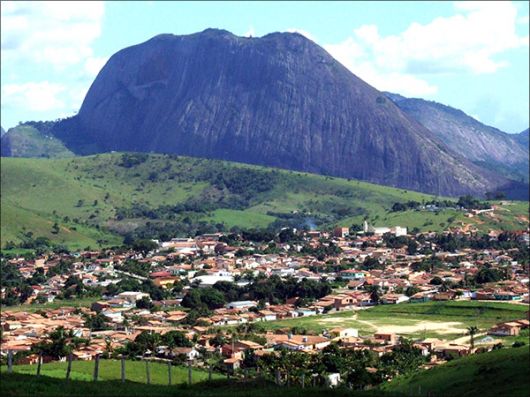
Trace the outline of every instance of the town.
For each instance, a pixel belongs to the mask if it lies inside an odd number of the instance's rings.
[[[280,380],[289,381],[289,373],[273,374],[284,354],[304,354],[321,360],[326,354],[353,354],[360,363],[359,354],[371,354],[362,369],[368,377],[347,376],[348,382],[363,386],[371,386],[413,367],[429,368],[457,357],[512,345],[505,342],[520,335],[528,335],[528,262],[529,231],[479,233],[472,230],[452,230],[442,233],[411,233],[399,226],[374,228],[366,223],[349,227],[337,227],[330,231],[283,229],[276,234],[268,232],[216,233],[187,238],[174,238],[169,241],[140,240],[127,247],[97,251],[61,252],[24,256],[4,255],[1,260],[2,271],[1,354],[3,362],[14,359],[19,364],[34,364],[39,361],[92,360],[101,357],[164,360],[201,367],[213,366],[215,371],[235,376],[245,370],[268,370]],[[521,310],[484,328],[473,325],[442,330],[449,323],[420,321],[415,329],[390,322],[383,327],[362,317],[381,309],[396,307],[414,308],[431,304],[450,305],[459,302],[494,302],[507,302]],[[407,365],[390,371],[382,364],[397,353],[416,355]],[[333,385],[341,382],[341,368],[327,368],[323,382]]]

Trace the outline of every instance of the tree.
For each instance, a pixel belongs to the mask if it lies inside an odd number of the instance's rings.
[[[192,347],[193,344],[191,342],[185,335],[185,334],[179,331],[169,331],[162,336],[162,342],[166,344],[169,348],[180,347]]]
[[[471,349],[475,348],[474,347],[474,338],[475,336],[479,331],[478,327],[474,326],[471,326],[467,328],[468,333],[470,336],[470,341]]]
[[[61,326],[49,333],[48,337],[49,341],[43,341],[36,344],[32,346],[32,351],[51,357],[55,359],[59,359],[63,357],[66,357],[71,350],[71,346],[68,346],[67,339],[68,334],[64,327]]]
[[[379,269],[383,267],[380,263],[379,260],[370,256],[367,256],[364,261],[361,267],[363,270],[370,270]]]
[[[246,349],[244,352],[244,358],[242,364],[243,368],[253,368],[257,367],[257,363],[258,359],[255,353],[252,349]]]
[[[401,374],[405,374],[417,371],[421,364],[425,362],[428,358],[423,356],[421,350],[413,345],[413,342],[405,338],[401,338],[398,346],[395,347],[392,352],[386,353],[381,357],[381,371],[387,376],[392,377]]]
[[[58,234],[60,230],[59,227],[59,226],[57,222],[56,221],[52,227],[51,233],[54,234]]]
[[[418,243],[414,240],[410,239],[408,244],[407,247],[407,251],[408,255],[415,255],[417,251],[418,247]]]
[[[85,321],[85,326],[93,331],[97,331],[110,329],[110,327],[106,323],[110,321],[110,319],[104,315],[100,313],[96,314],[97,315],[87,317]]]
[[[429,282],[432,285],[440,285],[444,282],[443,281],[440,277],[436,276]]]
[[[367,291],[368,292],[370,293],[370,297],[371,301],[377,304],[379,303],[382,295],[382,292],[380,287],[376,285],[370,285],[372,286],[368,286]]]
[[[152,309],[154,305],[149,298],[145,297],[142,298],[136,301],[136,307],[140,309]]]
[[[133,242],[132,248],[136,251],[140,251],[145,257],[150,251],[152,251],[158,248],[158,244],[152,240],[148,239],[141,239]]]

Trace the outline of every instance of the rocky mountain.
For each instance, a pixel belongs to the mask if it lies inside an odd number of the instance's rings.
[[[444,195],[479,194],[500,188],[507,180],[472,163],[454,153],[428,130],[403,112],[388,98],[353,74],[315,43],[296,33],[274,33],[258,38],[238,37],[224,30],[208,29],[199,33],[183,36],[165,34],[157,36],[141,44],[126,48],[113,55],[93,82],[76,117],[59,123],[53,131],[72,149],[79,153],[91,153],[101,151],[135,151],[172,153],[244,162],[365,180],[386,185]]]
[[[509,177],[518,180],[522,178],[528,182],[529,152],[520,144],[516,135],[506,133],[495,128],[485,125],[462,111],[436,102],[413,98],[406,98],[398,94],[385,93],[401,110],[430,130],[454,152],[480,166],[500,172]]]
[[[515,135],[514,138],[520,145],[522,145],[524,149],[528,152],[529,148],[529,129],[524,130],[526,131],[519,132],[521,133]]]
[[[7,132],[3,129],[4,128],[0,126],[0,137],[1,137]]]

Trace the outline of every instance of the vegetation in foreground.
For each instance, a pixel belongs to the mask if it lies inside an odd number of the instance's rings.
[[[77,396],[81,395],[102,396],[151,396],[222,397],[227,396],[234,397],[315,396],[382,396],[465,396],[527,396],[530,390],[528,345],[516,348],[508,348],[457,359],[429,370],[420,371],[409,375],[398,377],[376,389],[361,391],[340,388],[336,389],[288,387],[279,387],[270,382],[259,380],[227,380],[221,379],[188,386],[183,384],[171,386],[156,384],[149,385],[128,381],[124,384],[117,380],[105,380],[94,382],[75,380],[68,381],[47,376],[37,377],[33,375],[19,373],[7,374],[4,366],[0,386],[0,394],[4,396]]]
[[[468,396],[495,397],[502,396],[519,397],[527,397],[530,392],[530,386],[529,345],[520,347],[495,350],[489,353],[485,353],[454,360],[433,369],[394,379],[393,381],[382,386],[382,391],[395,392],[410,395],[411,390],[414,394],[421,390],[425,396],[430,391],[432,396],[457,396],[464,397]]]
[[[99,379],[103,381],[110,381],[121,380],[121,364],[120,360],[105,359],[100,361],[99,372]],[[71,380],[90,381],[93,379],[94,361],[72,361]],[[146,383],[146,364],[142,361],[128,361],[126,363],[126,379],[131,382],[138,383]],[[150,362],[150,378],[151,384],[158,385],[167,385],[168,381],[168,371],[166,363]],[[52,362],[44,364],[41,369],[41,375],[61,379],[65,378],[67,362]],[[178,366],[172,365],[172,384],[179,384],[186,383],[188,378],[188,369],[182,366]],[[36,375],[37,365],[15,365],[13,370],[17,373],[31,375]],[[202,382],[208,380],[208,373],[204,370],[193,369],[192,376],[192,383]],[[222,376],[217,373],[212,373],[212,379],[218,379]],[[1,368],[4,372],[5,367]]]
[[[22,397],[27,396],[45,397],[66,396],[78,396],[87,395],[95,397],[162,396],[195,397],[294,397],[302,396],[307,397],[354,397],[358,396],[367,397],[398,397],[402,395],[390,392],[372,391],[354,391],[343,389],[284,387],[279,387],[272,383],[264,381],[222,380],[201,383],[190,387],[186,385],[172,386],[150,385],[128,382],[124,384],[119,381],[88,382],[84,381],[66,381],[54,378],[43,376],[39,379],[35,376],[15,373],[10,375],[3,373],[0,385],[0,392],[2,396]]]
[[[365,220],[374,225],[399,225],[423,231],[440,231],[461,223],[472,224],[485,231],[491,228],[511,230],[524,228],[527,223],[528,202],[512,202],[496,211],[495,218],[485,213],[470,219],[460,211],[446,207],[439,211],[417,211],[417,203],[437,202],[442,205],[444,200],[429,195],[362,182],[228,162],[167,155],[112,153],[92,156],[57,159],[2,158],[1,237],[2,248],[33,248],[46,241],[67,246],[72,249],[118,245],[126,238],[167,238],[217,231],[256,228],[304,227],[360,224]]]

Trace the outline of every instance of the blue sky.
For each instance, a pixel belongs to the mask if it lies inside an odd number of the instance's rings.
[[[1,64],[1,124],[6,129],[26,120],[50,120],[74,114],[79,108],[88,88],[100,69],[112,54],[125,47],[142,42],[159,33],[187,34],[213,27],[226,29],[238,35],[261,36],[274,31],[298,31],[322,46],[354,73],[378,89],[433,100],[459,108],[483,122],[512,133],[528,128],[530,107],[529,96],[529,2],[210,2],[18,2],[2,1],[1,14],[2,51]]]

